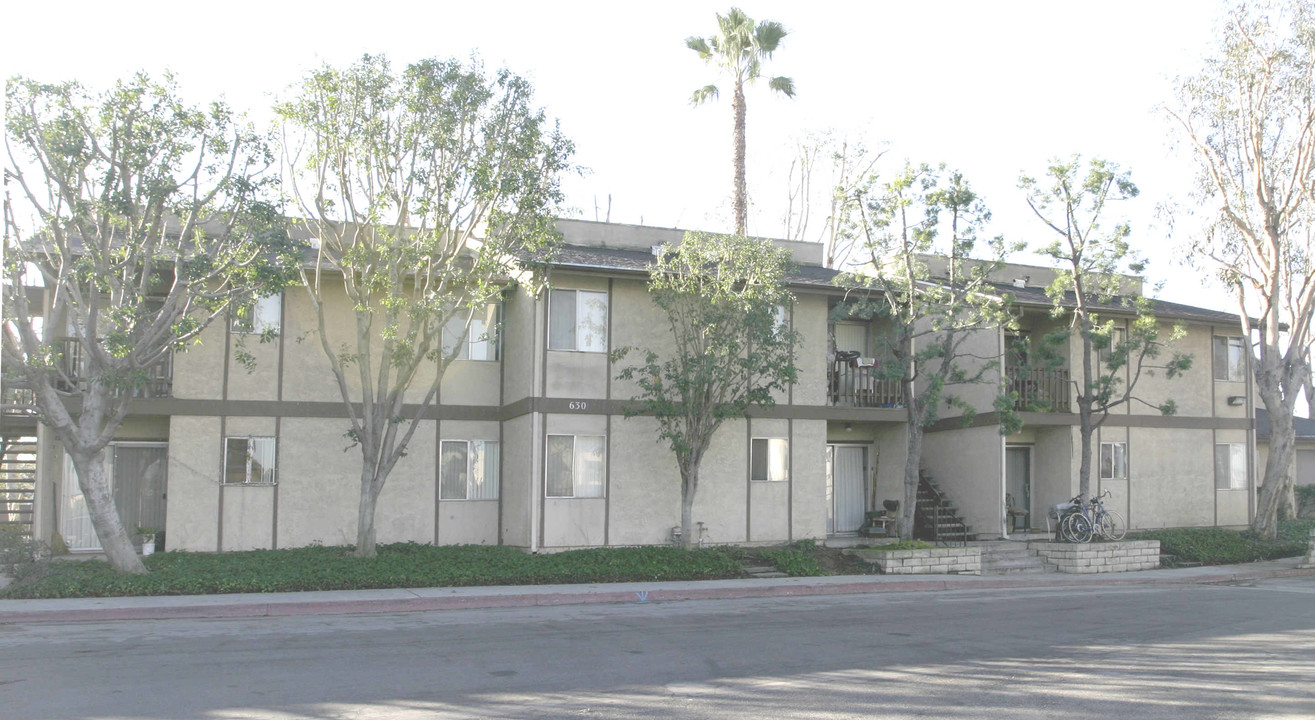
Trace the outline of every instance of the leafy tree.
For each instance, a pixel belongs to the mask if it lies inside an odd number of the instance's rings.
[[[887,151],[883,148],[872,150],[860,141],[832,132],[811,136],[797,142],[797,156],[791,163],[789,177],[789,191],[784,219],[784,238],[805,241],[815,238],[823,244],[824,266],[831,268],[845,268],[862,247],[859,238],[846,230],[853,226],[853,215],[858,212],[860,197],[868,191],[874,166]],[[816,235],[812,234],[815,205],[825,208],[826,214]]]
[[[731,8],[727,16],[717,14],[718,34],[706,38],[694,36],[686,39],[686,46],[697,52],[700,58],[730,75],[733,85],[732,107],[734,120],[733,138],[734,192],[733,199],[736,235],[747,235],[748,209],[745,161],[746,155],[745,123],[746,109],[744,86],[762,78],[762,64],[776,51],[787,32],[779,22],[767,20],[756,23],[738,8]],[[768,80],[768,88],[792,98],[795,90],[792,78],[778,76]],[[696,106],[717,98],[719,94],[718,86],[709,84],[695,91],[690,102]]]
[[[1195,259],[1217,270],[1219,279],[1236,294],[1242,333],[1251,343],[1250,364],[1258,393],[1270,417],[1273,431],[1252,529],[1263,537],[1274,538],[1281,509],[1293,516],[1294,411],[1297,397],[1311,381],[1311,325],[1315,309],[1315,234],[1312,219],[1315,208],[1315,13],[1310,2],[1295,1],[1284,3],[1244,3],[1236,7],[1223,27],[1216,55],[1208,59],[1201,74],[1178,82],[1178,109],[1167,109],[1192,149],[1200,171],[1196,196],[1207,213],[1207,228],[1190,246]]]
[[[982,327],[990,332],[1013,323],[1007,303],[990,284],[990,274],[1000,268],[1010,247],[999,237],[987,241],[991,259],[971,260],[981,231],[991,214],[959,172],[945,174],[944,167],[906,165],[889,183],[871,183],[861,201],[859,218],[848,232],[857,234],[870,266],[864,272],[839,276],[836,282],[855,288],[849,299],[835,310],[834,317],[880,318],[888,323],[888,331],[879,336],[877,376],[901,384],[906,416],[906,457],[900,531],[902,539],[912,539],[925,428],[938,420],[942,408],[957,408],[971,418],[974,407],[950,389],[987,382],[999,358],[975,353],[971,342]],[[1006,424],[1013,424],[1011,410],[1005,407]]]
[[[202,109],[184,104],[172,75],[158,82],[140,73],[96,94],[76,83],[46,84],[20,77],[7,82],[6,184],[16,197],[6,197],[3,360],[7,380],[22,383],[33,392],[40,420],[52,430],[72,459],[91,520],[110,563],[121,572],[145,573],[117,512],[103,460],[105,450],[137,397],[153,395],[157,369],[233,305],[288,284],[287,244],[276,207],[265,199],[272,178],[263,174],[273,161],[266,142],[220,101]]]
[[[1032,212],[1058,237],[1037,250],[1060,264],[1054,281],[1047,287],[1055,318],[1066,318],[1069,324],[1036,350],[1039,357],[1053,365],[1064,361],[1048,350],[1077,336],[1082,377],[1073,379],[1081,436],[1079,490],[1084,497],[1090,494],[1092,440],[1095,432],[1107,419],[1111,409],[1132,403],[1148,404],[1168,416],[1177,412],[1172,398],[1154,405],[1134,394],[1140,379],[1161,370],[1170,379],[1190,368],[1192,357],[1175,351],[1161,364],[1155,364],[1171,343],[1185,336],[1185,328],[1176,325],[1166,338],[1147,298],[1133,293],[1119,273],[1125,269],[1142,272],[1145,262],[1135,258],[1128,240],[1131,230],[1127,223],[1119,223],[1110,231],[1100,225],[1109,204],[1136,197],[1139,191],[1127,172],[1112,163],[1093,158],[1085,167],[1077,155],[1068,161],[1054,160],[1040,179],[1024,176],[1019,180]],[[1136,314],[1126,332],[1120,333],[1110,314]]]
[[[474,317],[499,298],[518,254],[544,249],[557,238],[552,212],[560,200],[559,182],[573,147],[533,104],[530,83],[504,69],[489,77],[476,61],[466,65],[454,60],[422,60],[395,74],[385,57],[367,56],[348,68],[323,67],[306,76],[293,99],[279,107],[288,139],[284,151],[294,196],[305,218],[303,228],[318,241],[313,262],[302,268],[302,280],[317,319],[320,344],[329,361],[350,421],[348,435],[362,455],[356,553],[367,558],[375,555],[374,507],[387,479],[436,397],[444,372],[460,352],[460,343],[443,344],[442,335],[469,337]],[[339,293],[345,293],[355,321],[350,340],[335,346],[326,324]]]
[[[679,247],[664,247],[650,270],[649,291],[654,303],[666,313],[671,331],[670,343],[657,349],[642,349],[644,361],[622,369],[618,378],[635,381],[640,391],[631,414],[652,414],[657,420],[660,438],[668,442],[676,458],[682,482],[682,542],[689,548],[696,542],[691,519],[701,464],[717,430],[727,418],[745,417],[750,408],[774,405],[773,395],[795,381],[794,348],[798,337],[780,319],[780,312],[794,300],[784,283],[790,255],[766,241],[738,236],[687,233]],[[613,354],[613,362],[620,362],[632,348],[622,348]]]

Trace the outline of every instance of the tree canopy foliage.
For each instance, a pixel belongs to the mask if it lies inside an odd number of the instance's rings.
[[[357,553],[374,555],[374,506],[389,474],[404,455],[426,409],[434,403],[446,368],[461,355],[464,342],[486,340],[496,347],[496,324],[486,313],[514,276],[534,289],[534,276],[518,273],[517,259],[542,251],[556,241],[554,210],[561,199],[558,180],[568,169],[573,146],[534,104],[530,82],[504,69],[488,74],[477,61],[425,59],[396,71],[383,56],[366,56],[346,69],[325,66],[309,74],[279,110],[284,122],[284,158],[294,198],[302,215],[301,234],[314,239],[311,259],[301,270],[307,300],[316,313],[319,342],[330,364],[350,420],[348,434],[362,454]],[[349,336],[334,339],[334,297],[345,293],[354,323]]]
[[[1307,0],[1239,3],[1224,22],[1215,51],[1198,75],[1179,80],[1177,105],[1165,111],[1175,120],[1199,167],[1197,198],[1204,213],[1204,226],[1190,246],[1194,258],[1215,270],[1223,284],[1234,292],[1241,319],[1240,333],[1251,343],[1250,364],[1257,391],[1273,423],[1270,446],[1253,527],[1263,537],[1274,538],[1281,507],[1291,512],[1295,434],[1292,420],[1297,396],[1311,383],[1311,327],[1315,312],[1315,84],[1315,7]]]
[[[289,249],[278,206],[271,200],[272,156],[266,139],[221,101],[200,108],[185,103],[172,75],[156,80],[141,73],[99,93],[73,82],[48,84],[25,78],[12,78],[7,84],[5,248],[3,355],[6,375],[31,389],[42,422],[51,428],[72,459],[93,524],[110,561],[118,571],[145,572],[119,519],[104,468],[103,451],[127,414],[134,398],[168,392],[170,358],[231,307],[261,293],[275,292],[289,282]]]
[[[652,415],[657,421],[660,439],[667,441],[676,457],[682,480],[682,536],[687,547],[698,539],[692,536],[692,510],[702,462],[717,430],[727,418],[744,417],[751,408],[774,405],[774,394],[785,391],[797,378],[794,356],[797,337],[788,320],[793,297],[785,283],[790,254],[766,241],[730,235],[687,233],[679,246],[663,246],[650,270],[649,295],[665,314],[671,334],[658,348],[635,348],[644,359],[621,370],[619,379],[634,381],[639,391],[631,414]],[[623,348],[614,353],[613,362],[620,362],[633,348]]]

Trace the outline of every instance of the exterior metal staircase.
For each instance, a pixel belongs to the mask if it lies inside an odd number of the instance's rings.
[[[31,537],[35,506],[36,474],[36,455],[37,441],[35,437],[12,435],[0,436],[0,529],[17,528],[24,537]]]
[[[913,537],[938,544],[953,545],[963,545],[968,542],[976,540],[977,536],[958,514],[954,505],[935,484],[933,479],[927,471],[921,470],[919,474],[918,500],[914,520]]]

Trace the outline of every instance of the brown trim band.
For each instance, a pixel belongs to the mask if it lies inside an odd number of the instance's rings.
[[[134,401],[132,415],[177,415],[202,416],[347,418],[342,402],[246,400],[200,400],[169,398],[153,398]],[[599,415],[641,414],[635,401],[594,398],[572,399],[568,398],[530,397],[505,405],[432,405],[420,418],[428,420],[506,421],[532,413]],[[906,421],[905,410],[897,408],[864,408],[782,404],[752,409],[747,417],[764,419],[815,420],[901,424]],[[1136,427],[1252,430],[1254,425],[1250,419],[1194,416],[1110,415],[1104,425],[1112,427]],[[935,432],[999,425],[999,412],[977,413],[967,424],[961,417],[941,419],[926,429]],[[1025,412],[1020,414],[1025,426],[1075,426],[1080,423],[1077,414]],[[402,411],[409,416],[419,408],[409,403]]]

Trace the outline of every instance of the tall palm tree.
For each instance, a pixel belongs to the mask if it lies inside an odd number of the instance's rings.
[[[737,235],[747,234],[747,195],[745,175],[745,127],[746,107],[743,89],[746,84],[750,84],[762,77],[762,63],[769,59],[787,33],[779,22],[765,20],[756,24],[739,8],[732,8],[726,16],[717,15],[719,29],[716,35],[709,37],[688,37],[685,44],[711,65],[726,71],[733,78],[734,90],[732,104],[734,119],[734,210]],[[789,97],[794,97],[794,84],[791,78],[775,77],[768,80],[768,87]],[[716,85],[708,85],[693,92],[691,103],[696,106],[718,97],[719,91]]]

